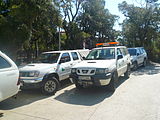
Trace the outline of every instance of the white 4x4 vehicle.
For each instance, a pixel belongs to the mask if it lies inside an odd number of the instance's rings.
[[[0,53],[0,101],[1,101],[13,96],[18,93],[20,85],[19,82],[19,71],[15,63],[7,56],[1,52]]]
[[[116,84],[118,80],[118,77],[124,74],[125,78],[129,78],[130,72],[130,66],[131,62],[130,59],[130,55],[129,55],[126,47],[124,46],[116,46],[114,47],[106,47],[94,48],[88,55],[85,60],[80,63],[79,63],[74,66],[73,67],[71,71],[71,76],[70,74],[71,79],[75,84],[76,88],[80,89],[84,87],[92,85],[97,86],[104,86],[108,85],[109,89],[113,92],[116,88]]]
[[[43,93],[48,94],[54,94],[58,89],[60,85],[60,81],[69,78],[71,71],[71,67],[76,64],[80,62],[82,60],[80,55],[78,51],[74,50],[74,51],[72,50],[68,51],[57,51],[45,52],[41,54],[37,60],[33,63],[20,68],[20,79],[22,83],[21,89],[36,88],[41,88]]]
[[[137,47],[135,48],[128,48],[129,53],[131,57],[131,61],[132,63],[131,67],[134,71],[135,70],[140,66],[143,65],[141,66],[146,66],[148,56],[147,58],[147,54],[144,48],[142,47]]]

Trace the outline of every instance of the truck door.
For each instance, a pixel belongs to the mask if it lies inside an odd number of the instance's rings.
[[[117,68],[118,76],[121,76],[123,73],[125,65],[123,55],[121,50],[119,49],[121,48],[117,48],[117,57],[119,56],[123,56],[119,59],[117,58]]]
[[[120,48],[121,51],[123,55],[123,62],[124,60],[123,67],[123,72],[124,74],[127,70],[128,60],[129,59],[127,55],[128,53],[127,54],[127,49],[125,48]]]
[[[143,50],[140,48],[139,49],[140,53],[139,57],[140,55],[140,63],[142,64],[144,60],[145,55]]]
[[[17,83],[19,75],[18,69],[13,66],[12,65],[12,64],[7,61],[7,60],[0,56],[0,101],[5,99],[14,95],[18,89]]]
[[[60,81],[61,80],[69,78],[69,74],[71,73],[71,67],[72,63],[71,58],[68,52],[64,53],[63,53],[60,59],[58,67],[58,73],[60,77]]]
[[[141,53],[139,49],[137,49],[137,59],[138,65],[142,63],[143,61],[143,55]]]
[[[71,52],[71,54],[73,61],[71,65],[71,67],[80,62],[81,61],[80,57],[77,52]]]

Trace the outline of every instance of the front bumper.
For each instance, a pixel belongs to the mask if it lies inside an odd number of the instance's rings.
[[[21,87],[19,88],[26,89],[37,88],[41,88],[42,86],[42,82],[43,78],[32,78],[34,79],[26,78],[20,78]]]
[[[90,80],[80,79],[79,78],[80,75],[75,74],[71,74],[70,77],[71,81],[74,81],[72,82],[76,84],[77,83],[81,84],[79,85],[83,85],[90,86],[88,85],[97,86],[101,86],[108,85],[110,83],[111,77],[111,73],[106,73],[108,74],[100,74],[96,75],[98,74],[89,76],[87,77],[90,77]]]

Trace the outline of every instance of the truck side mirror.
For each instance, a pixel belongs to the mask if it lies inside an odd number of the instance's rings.
[[[118,60],[123,58],[123,55],[118,55],[117,60],[118,58]]]
[[[84,61],[85,59],[84,55],[83,57],[82,57]]]
[[[137,53],[137,56],[141,55],[139,54],[141,53]]]
[[[65,62],[64,58],[63,60],[62,58],[59,63],[60,64]]]

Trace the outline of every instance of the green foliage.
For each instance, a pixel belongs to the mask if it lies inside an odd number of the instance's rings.
[[[5,51],[15,51],[15,52],[19,49],[25,44],[25,49],[27,50],[32,49],[33,51],[38,49],[45,50],[51,47],[50,43],[55,44],[55,39],[54,35],[56,34],[57,29],[57,25],[58,25],[60,20],[59,13],[59,12],[52,2],[51,0],[11,0],[6,3],[6,2],[1,0],[0,5],[1,10],[0,19],[0,47]],[[38,46],[36,45],[34,44],[38,44]],[[24,41],[29,41],[27,42]],[[39,48],[36,47],[41,47]]]
[[[59,37],[58,32],[58,28],[60,27],[62,31],[61,35],[61,43],[62,49],[78,49],[83,48],[84,41],[86,43],[86,47],[89,48],[95,47],[96,42],[103,42],[114,41],[118,40],[129,47],[144,46],[148,51],[150,58],[156,59],[160,58],[160,20],[160,8],[157,2],[159,0],[145,0],[145,6],[137,7],[127,4],[127,2],[122,2],[119,6],[119,10],[123,13],[126,18],[122,24],[122,31],[115,31],[113,28],[114,24],[118,18],[118,16],[112,15],[105,7],[105,0],[0,0],[0,46],[1,50],[10,53],[14,56],[16,55],[17,51],[22,50],[26,52],[28,60],[30,60],[31,54],[35,57],[42,51],[57,50],[58,48],[58,41]]]
[[[159,44],[157,44],[159,40],[160,28],[159,30],[160,22],[160,8],[158,4],[154,3],[156,1],[147,1],[146,6],[144,7],[136,7],[133,5],[129,5],[125,2],[123,2],[120,4],[119,5],[119,9],[126,17],[122,25],[123,28],[122,29],[123,38],[126,46],[127,44],[129,47],[133,47],[142,46],[146,48],[148,50],[150,58],[154,60],[154,55],[157,56],[155,55],[159,52],[157,49],[159,46],[160,48]],[[153,4],[148,4],[151,3]],[[152,55],[153,53],[153,57]]]
[[[111,14],[108,10],[104,8],[105,6],[105,1],[103,0],[86,0],[82,5],[82,11],[77,19],[77,20],[82,31],[91,35],[93,40],[91,41],[96,41],[98,38],[98,42],[114,41],[114,32],[113,27],[116,20],[117,20],[117,16]]]

